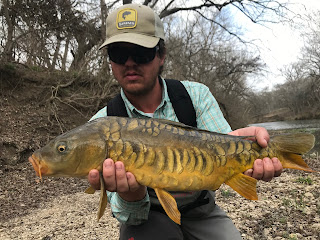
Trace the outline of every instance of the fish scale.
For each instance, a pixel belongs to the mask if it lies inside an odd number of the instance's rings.
[[[154,189],[161,204],[168,215],[176,223],[180,224],[180,214],[173,197],[166,191],[184,191],[217,190],[224,182],[247,199],[256,200],[256,180],[242,173],[253,166],[253,162],[258,158],[271,157],[278,157],[284,168],[290,168],[313,172],[302,159],[301,155],[312,149],[315,139],[313,135],[305,133],[297,133],[290,135],[282,135],[271,138],[267,148],[262,148],[255,142],[250,140],[246,137],[239,137],[221,134],[198,129],[167,120],[153,119],[144,119],[113,117],[97,119],[61,135],[51,141],[44,147],[33,153],[29,160],[39,176],[45,176],[86,177],[91,169],[102,170],[102,162],[107,158],[123,162],[127,171],[131,172],[139,183]],[[98,218],[102,217],[106,203],[105,183],[101,180],[101,199],[98,214]],[[87,194],[95,191],[88,189]]]

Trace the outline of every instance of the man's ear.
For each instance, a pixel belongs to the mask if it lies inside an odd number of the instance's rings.
[[[162,54],[160,55],[159,53],[160,62],[162,66],[164,65],[166,54],[166,48],[164,48]]]

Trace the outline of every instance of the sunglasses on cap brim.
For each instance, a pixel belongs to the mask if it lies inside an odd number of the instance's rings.
[[[155,58],[156,54],[159,49],[159,48],[158,44],[156,47],[152,48],[148,48],[140,46],[128,47],[114,46],[110,45],[107,49],[108,55],[110,60],[115,63],[120,64],[125,64],[129,57],[130,56],[135,63],[140,64],[145,64],[150,62]]]

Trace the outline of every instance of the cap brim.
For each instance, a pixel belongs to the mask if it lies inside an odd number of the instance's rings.
[[[142,34],[130,33],[121,33],[123,34],[118,34],[107,39],[99,48],[100,49],[112,43],[119,42],[126,42],[136,44],[147,48],[151,48],[155,47],[158,43],[160,39],[159,37],[155,37],[143,35]]]

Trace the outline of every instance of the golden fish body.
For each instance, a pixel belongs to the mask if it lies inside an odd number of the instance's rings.
[[[174,199],[167,191],[217,190],[224,182],[230,186],[242,196],[253,200],[257,199],[256,188],[256,180],[243,174],[245,170],[252,168],[254,161],[258,158],[271,157],[278,157],[284,168],[293,168],[308,171],[312,171],[302,159],[301,154],[308,152],[314,146],[314,136],[306,133],[278,136],[271,139],[267,148],[261,148],[256,142],[240,137],[215,133],[186,126],[182,124],[160,119],[142,119],[115,117],[108,117],[95,120],[59,136],[44,147],[33,154],[29,159],[38,175],[82,177],[86,176],[92,168],[101,170],[102,162],[107,158],[123,162],[127,171],[132,172],[140,184],[154,188],[161,204],[167,213],[175,222],[180,223],[180,215]],[[106,204],[105,196],[100,196],[105,198],[100,204]],[[99,218],[103,214],[103,210],[99,214]]]

